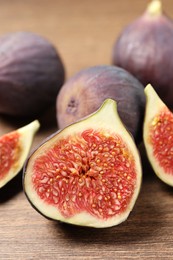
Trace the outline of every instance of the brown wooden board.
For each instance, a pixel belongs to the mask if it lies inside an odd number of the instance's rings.
[[[65,260],[116,259],[173,259],[173,189],[162,183],[153,173],[144,155],[143,157],[143,181],[140,195],[134,208],[127,221],[118,226],[105,229],[93,229],[73,226],[55,222],[45,219],[31,207],[26,198],[22,189],[22,178],[21,174],[0,190],[0,259],[5,260],[50,260],[61,259]],[[9,32],[25,30],[38,33],[46,37],[57,47],[62,58],[66,69],[66,80],[81,69],[95,65],[111,63],[112,46],[122,28],[141,14],[144,10],[148,1],[142,0],[122,1],[110,0],[89,0],[85,1],[79,0],[32,0],[28,1],[16,0],[0,0],[0,35]],[[49,135],[57,130],[55,114],[51,109],[42,119],[42,127],[34,139],[32,150]],[[0,135],[15,129],[28,121],[0,116]],[[173,0],[164,0],[164,8],[173,18]]]

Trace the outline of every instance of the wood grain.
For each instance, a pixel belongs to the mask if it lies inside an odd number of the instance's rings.
[[[28,202],[22,190],[22,178],[21,174],[0,190],[0,260],[49,260],[58,259],[62,260],[119,259],[173,259],[173,190],[164,184],[156,178],[147,162],[142,148],[144,174],[141,191],[135,207],[127,221],[116,227],[104,229],[92,229],[72,226],[47,220],[35,211]],[[66,70],[66,79],[83,68],[100,64],[110,64],[112,47],[122,28],[142,13],[148,1],[140,0],[122,1],[109,0],[105,1],[99,0],[89,0],[85,1],[75,0],[51,0],[32,0],[28,1],[16,0],[0,0],[0,34],[22,30],[33,31],[45,36],[56,45],[63,60]],[[34,139],[33,148],[39,144],[45,137],[57,130],[55,115],[54,111],[49,111],[42,119],[42,128]],[[0,135],[23,125],[24,121],[0,116]],[[163,1],[164,8],[169,14],[173,14],[173,2],[169,0]]]

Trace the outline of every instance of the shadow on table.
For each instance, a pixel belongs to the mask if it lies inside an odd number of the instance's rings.
[[[22,191],[22,171],[10,181],[3,187],[0,190],[0,203],[4,203],[8,200],[15,196],[20,192]]]
[[[41,125],[41,128],[43,131],[50,128],[54,127],[58,128],[57,124],[56,115],[56,110],[55,106],[56,105],[52,106],[46,111],[39,116],[29,117],[18,117],[5,115],[1,115],[1,118],[0,118],[4,125],[10,126],[14,130],[27,124],[28,124],[34,120],[38,119]]]

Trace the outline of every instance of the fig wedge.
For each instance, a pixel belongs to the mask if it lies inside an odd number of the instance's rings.
[[[34,135],[37,131],[38,130],[40,125],[38,120],[35,120],[29,124],[16,130],[6,134],[0,137],[0,188],[4,186],[5,185],[20,172],[29,153],[32,143]]]
[[[145,89],[146,97],[146,110],[145,115],[143,137],[146,150],[148,158],[152,166],[154,171],[159,178],[168,185],[173,186],[173,114],[168,108],[158,95],[154,89],[151,84],[148,84]]]

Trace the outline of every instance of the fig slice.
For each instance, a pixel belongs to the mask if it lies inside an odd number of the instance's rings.
[[[34,135],[39,128],[40,125],[38,120],[34,120],[34,121],[25,126],[4,135],[0,137],[0,188],[1,188],[6,184],[20,172],[29,153]]]
[[[97,111],[85,118],[64,128],[49,138],[38,148],[32,153],[24,168],[23,185],[25,193],[30,203],[36,210],[47,218],[77,225],[101,228],[117,225],[127,219],[134,206],[140,190],[142,174],[140,159],[136,146],[131,136],[124,126],[117,112],[116,102],[111,99],[107,99]]]
[[[162,100],[158,95],[154,89],[151,84],[148,84],[145,89],[146,99],[146,107],[144,124],[143,137],[146,150],[148,158],[154,171],[159,178],[168,185],[173,186],[173,114]]]

